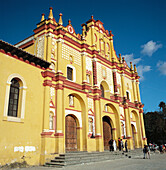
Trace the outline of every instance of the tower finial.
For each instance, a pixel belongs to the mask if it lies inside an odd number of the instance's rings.
[[[42,15],[41,22],[45,20],[45,16],[44,18],[45,14],[43,13]]]
[[[60,13],[59,16],[60,16],[59,21],[58,25],[59,23],[59,25],[63,25],[62,17],[62,13]]]
[[[130,69],[133,70],[133,66],[131,61],[130,64]]]
[[[71,25],[71,20],[69,18],[68,23],[68,25]]]
[[[53,14],[52,9],[54,8],[50,7],[49,10],[50,8],[50,12],[48,18],[49,19],[53,19]]]
[[[122,62],[122,58],[120,53],[119,55],[119,60],[121,64]]]
[[[137,73],[136,63],[135,65],[134,63],[134,72]]]

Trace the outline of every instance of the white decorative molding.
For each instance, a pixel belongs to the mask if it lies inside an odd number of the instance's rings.
[[[78,119],[79,123],[79,127],[82,127],[82,119],[81,112],[76,111],[72,110],[65,109],[65,117],[70,114],[71,115],[73,115]]]
[[[70,56],[74,57],[73,58],[74,65],[75,64],[76,64],[80,66],[81,66],[81,53],[74,49],[65,44],[63,44],[62,49],[62,58],[70,61]]]
[[[87,57],[86,58],[86,70],[91,71],[92,71],[92,62],[91,58]]]
[[[89,98],[88,99],[88,109],[92,109],[90,110],[94,111],[94,104],[93,99]]]
[[[43,35],[37,39],[37,57],[44,58],[44,44],[45,36]]]
[[[24,119],[25,111],[25,104],[26,94],[26,90],[27,88],[26,83],[23,77],[20,75],[16,73],[12,74],[8,77],[6,88],[5,100],[4,111],[4,117],[7,117],[7,121],[10,121],[21,122],[21,119]],[[9,94],[10,96],[10,87],[11,81],[13,78],[17,78],[22,82],[22,86],[20,88],[20,95],[22,92],[21,103],[20,101],[21,108],[20,113],[21,113],[20,117],[16,117],[12,118],[6,114],[8,114]]]
[[[16,48],[17,46],[17,48],[23,45],[32,40],[34,40],[34,36],[30,37],[15,45]]]

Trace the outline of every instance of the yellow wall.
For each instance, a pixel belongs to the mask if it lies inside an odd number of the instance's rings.
[[[0,160],[1,164],[9,163],[22,160],[23,155],[28,164],[38,164],[40,156],[41,146],[41,136],[40,136],[42,128],[43,106],[42,108],[43,102],[43,87],[42,82],[43,82],[41,74],[41,69],[35,67],[4,54],[0,53],[0,57],[2,62],[0,62],[0,66],[2,71],[0,75],[0,80],[1,78],[0,85],[1,92],[0,99],[1,103],[0,112],[0,121],[1,119],[0,128],[0,132],[1,136],[0,143]],[[4,116],[4,112],[5,100],[7,82],[8,78],[12,74],[18,74],[24,78],[27,87],[26,91],[25,112],[25,116],[22,122],[9,121],[8,122]],[[31,151],[25,152],[25,146],[33,147],[36,151]],[[13,152],[19,147],[23,148],[24,152]]]

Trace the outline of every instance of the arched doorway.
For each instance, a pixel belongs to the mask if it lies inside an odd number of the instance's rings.
[[[65,141],[66,151],[77,151],[77,126],[75,118],[71,115],[69,115],[65,117]]]
[[[104,146],[104,150],[110,150],[109,143],[110,140],[113,139],[112,131],[112,127],[110,122],[110,118],[106,116],[104,117],[103,118],[103,134]]]
[[[132,133],[133,145],[133,149],[135,149],[135,129],[134,125],[131,125],[132,129]]]

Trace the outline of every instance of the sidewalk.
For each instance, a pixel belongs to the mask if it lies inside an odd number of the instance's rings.
[[[131,170],[129,169],[136,170],[141,170],[145,169],[156,170],[165,170],[166,168],[166,153],[164,154],[155,153],[151,153],[151,159],[143,159],[143,156],[142,149],[139,149],[129,152],[126,157],[126,153],[124,153],[124,157],[120,157],[122,153],[118,151],[117,153],[119,153],[119,159],[117,156],[117,159],[113,160],[109,160],[100,162],[90,163],[83,164],[70,166],[66,166],[61,168],[48,167],[40,166],[24,168],[20,168],[20,170],[46,170],[44,169],[53,170],[61,170],[59,169],[66,170],[113,170],[111,169],[120,170]],[[128,157],[131,156],[131,158]]]

